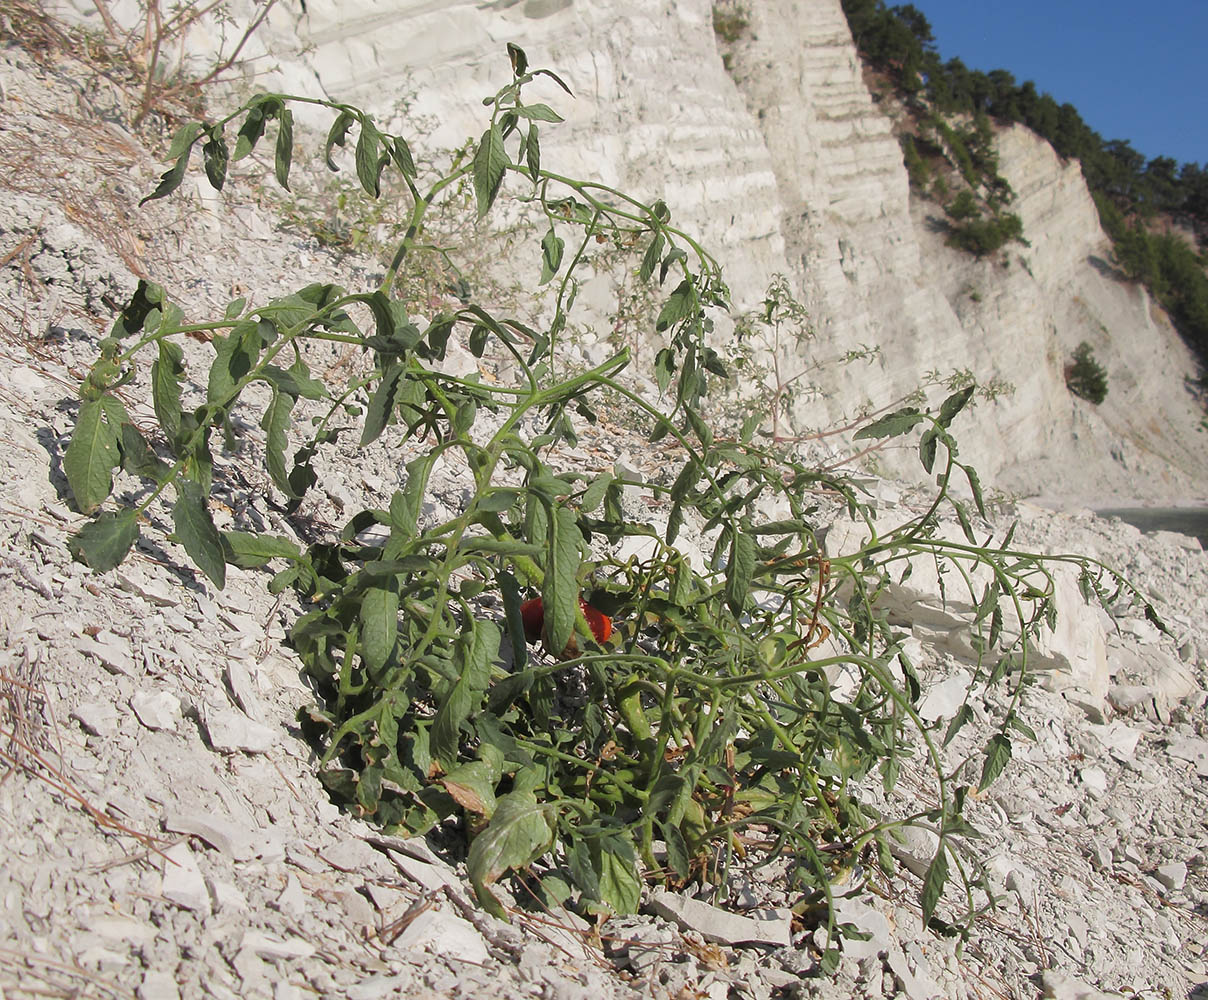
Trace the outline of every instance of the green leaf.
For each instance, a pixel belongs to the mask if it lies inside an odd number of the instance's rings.
[[[168,439],[169,446],[175,450],[176,440],[180,434],[180,385],[185,376],[185,355],[179,344],[164,338],[159,343],[159,359],[151,362],[151,404],[155,409],[156,418]]]
[[[674,248],[666,255],[661,264],[659,274],[659,281],[660,285],[664,284],[666,279],[667,275],[674,263],[687,260],[687,254],[682,248]]]
[[[402,364],[392,363],[385,371],[370,401],[366,414],[360,445],[363,447],[379,437],[387,425],[393,412],[399,382],[404,370]]]
[[[233,161],[239,161],[251,153],[264,131],[266,123],[266,95],[260,95],[252,100],[259,102],[251,107],[238,133],[235,149],[232,157]]]
[[[122,461],[119,447],[120,425],[110,423],[103,398],[82,403],[73,434],[63,459],[63,468],[74,496],[77,508],[81,513],[90,513],[109,496],[112,488],[112,472]]]
[[[985,748],[985,757],[979,783],[978,792],[983,791],[991,785],[1002,772],[1011,757],[1012,751],[1010,739],[1005,733],[1000,732],[991,737]]]
[[[547,649],[556,655],[562,652],[570,640],[579,611],[579,589],[577,575],[581,560],[580,549],[582,538],[574,511],[564,506],[557,506],[549,523],[549,564],[545,577],[542,595],[544,610],[544,636]]]
[[[346,143],[347,134],[356,120],[355,116],[346,110],[341,110],[330,128],[325,145],[325,161],[328,169],[334,172],[339,169],[332,157],[333,148],[338,145],[343,148]]]
[[[984,501],[980,480],[979,476],[975,469],[968,465],[961,465],[966,474],[977,510],[980,516],[985,520],[987,516]]]
[[[178,479],[175,484],[178,496],[172,512],[176,536],[194,563],[211,581],[219,590],[225,586],[225,558],[222,540],[213,522],[200,487],[189,479]]]
[[[275,177],[282,188],[289,190],[288,177],[292,160],[293,142],[293,121],[292,112],[288,109],[282,108],[278,115],[279,127],[275,151]]]
[[[946,746],[952,741],[963,726],[969,722],[973,717],[972,709],[967,703],[963,703],[960,707],[948,726],[944,736],[943,745]]]
[[[117,513],[105,511],[84,526],[68,540],[68,547],[74,557],[98,572],[106,572],[120,564],[138,537],[139,530],[135,511],[130,510]]]
[[[941,427],[947,428],[956,415],[963,409],[972,397],[976,388],[973,384],[949,396],[943,403],[937,420]]]
[[[597,509],[603,501],[606,493],[615,478],[612,473],[602,472],[588,486],[581,497],[579,509],[583,513],[590,513]]]
[[[557,123],[564,121],[563,117],[547,105],[539,103],[537,104],[518,107],[514,110],[523,118],[546,122]]]
[[[355,152],[355,161],[358,178],[365,191],[375,198],[380,196],[380,179],[382,164],[379,155],[381,137],[370,116],[366,115],[363,120]]]
[[[416,178],[418,172],[410,149],[406,141],[401,137],[394,137],[388,146],[391,157],[402,174],[406,177],[412,179]]]
[[[895,437],[906,433],[919,423],[924,420],[924,416],[914,407],[906,407],[884,416],[856,432],[853,436],[853,440]]]
[[[926,472],[931,473],[935,460],[940,432],[933,426],[924,433],[920,439],[919,448],[920,461]]]
[[[293,397],[274,386],[272,398],[260,423],[261,428],[266,431],[266,463],[270,476],[277,487],[293,500],[297,497],[290,482],[285,462],[285,449],[288,443],[288,432],[292,422],[292,408],[296,404]]]
[[[303,557],[296,543],[284,537],[237,531],[224,531],[222,535],[224,555],[227,562],[240,568],[251,569],[262,567],[275,558],[282,558],[297,562]]]
[[[691,407],[685,405],[685,411],[689,424],[706,452],[711,447],[713,442],[713,432],[698,413]]]
[[[688,316],[693,315],[698,311],[698,302],[695,289],[689,279],[684,279],[673,291],[661,310],[656,321],[656,331],[662,332]]]
[[[480,902],[494,912],[499,912],[499,905],[487,888],[509,870],[524,868],[545,853],[553,839],[553,831],[546,806],[541,805],[532,791],[514,791],[498,798],[489,826],[474,839],[467,858],[467,870]]]
[[[361,624],[360,635],[360,653],[371,678],[379,676],[382,669],[390,663],[395,653],[398,633],[399,592],[397,577],[385,576],[366,589],[362,597],[359,615]]]
[[[530,126],[525,143],[525,157],[532,179],[536,182],[540,171],[540,153],[538,127],[534,122]]]
[[[251,371],[259,355],[262,344],[258,322],[249,319],[242,321],[233,328],[230,334],[224,337],[216,335],[213,339],[216,355],[208,376],[207,402],[225,405],[235,394],[240,381]]]
[[[645,282],[649,280],[659,263],[665,241],[662,232],[656,232],[644,254],[639,273],[641,281]]]
[[[663,348],[657,354],[655,360],[655,377],[660,393],[665,392],[673,377],[674,369],[674,352],[669,348]]]
[[[703,472],[703,468],[698,460],[694,458],[688,460],[673,484],[669,495],[673,501],[683,501],[695,487]]]
[[[941,839],[937,853],[928,869],[921,894],[921,903],[924,925],[930,920],[941,897],[949,872],[949,866],[944,841]]]
[[[176,190],[180,185],[185,175],[192,147],[190,146],[179,157],[171,168],[162,174],[158,185],[152,193],[140,200],[139,205],[140,207],[150,201],[164,197]]]
[[[152,312],[165,306],[166,302],[163,287],[141,278],[131,298],[111,327],[109,336],[116,340],[120,340],[143,329],[143,325]]]
[[[468,812],[489,818],[494,814],[496,806],[495,787],[497,779],[493,774],[491,766],[484,760],[475,760],[458,765],[440,779],[440,783],[457,804]]]
[[[203,124],[199,122],[189,122],[178,129],[174,136],[164,160],[175,160],[192,147],[205,129]]]
[[[625,840],[618,837],[610,837],[599,842],[599,846],[593,845],[593,860],[596,865],[600,899],[620,915],[636,913],[640,901],[641,887],[636,871],[636,862],[632,846]]]
[[[1037,742],[1037,735],[1034,729],[1019,719],[1015,712],[1010,712],[1007,717],[1006,724],[1032,742]]]
[[[557,236],[552,225],[541,241],[542,255],[542,270],[539,284],[544,285],[555,275],[559,268],[563,257],[564,247],[564,241]]]
[[[122,468],[129,473],[154,480],[160,483],[165,482],[170,472],[170,467],[158,458],[141,432],[131,422],[121,424],[120,448]]]
[[[478,217],[482,218],[490,209],[498,193],[510,160],[504,147],[504,138],[498,126],[493,123],[482,136],[473,161],[473,176],[478,208]]]
[[[206,176],[214,190],[221,191],[225,181],[229,159],[229,150],[219,128],[217,127],[210,133],[210,137],[203,147],[203,159]]]
[[[734,530],[732,534],[728,564],[726,568],[726,600],[735,615],[741,614],[749,593],[750,582],[754,572],[756,557],[756,542],[751,534],[743,530]]]
[[[511,645],[514,672],[522,671],[528,663],[528,652],[521,611],[521,596],[518,582],[512,573],[502,570],[497,570],[496,577],[504,607],[508,638]]]
[[[513,43],[509,42],[506,47],[514,76],[517,77],[523,76],[526,72],[528,64],[527,57],[523,49]]]
[[[480,705],[490,682],[491,666],[498,654],[501,637],[497,627],[490,621],[476,620],[458,637],[453,650],[454,658],[453,665],[459,674],[449,694],[438,709],[431,728],[431,753],[447,771],[451,769],[458,757],[461,726]]]

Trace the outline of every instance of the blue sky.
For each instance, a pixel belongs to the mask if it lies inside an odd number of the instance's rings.
[[[930,21],[942,59],[959,56],[969,67],[985,71],[1000,68],[1013,72],[1018,82],[1033,79],[1039,91],[1049,93],[1060,103],[1073,103],[1085,121],[1105,139],[1125,139],[1147,157],[1170,156],[1179,162],[1208,163],[1208,0],[1152,0],[1141,5],[1134,0],[1014,0],[1008,3],[983,3],[967,0],[912,0]]]

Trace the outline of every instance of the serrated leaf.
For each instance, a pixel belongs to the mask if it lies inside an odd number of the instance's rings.
[[[380,196],[380,177],[382,164],[379,157],[381,136],[369,115],[362,119],[361,129],[355,152],[355,162],[358,178],[365,191],[375,198]]]
[[[564,247],[564,241],[557,236],[552,226],[541,240],[542,256],[542,269],[539,284],[542,285],[546,283],[555,275],[559,268],[563,257]]]
[[[139,205],[140,207],[150,201],[165,197],[179,187],[185,175],[192,147],[188,147],[178,158],[173,166],[161,175],[159,183],[152,193],[140,200]]]
[[[288,109],[282,108],[278,115],[279,127],[275,151],[275,176],[280,186],[289,191],[288,178],[292,160],[293,142],[293,119],[292,112]]]
[[[669,495],[673,501],[682,501],[691,493],[703,472],[703,468],[698,460],[693,458],[688,460],[672,485]]]
[[[480,901],[489,906],[498,904],[487,888],[510,870],[524,868],[545,853],[554,838],[546,809],[531,791],[513,791],[498,798],[489,826],[474,839],[467,858],[467,871]]]
[[[493,124],[483,135],[479,143],[473,162],[473,175],[478,208],[478,217],[482,218],[488,212],[498,193],[510,161],[504,146],[504,138],[498,126]]]
[[[699,307],[695,289],[689,279],[684,279],[673,291],[661,309],[656,322],[656,331],[660,332],[664,331],[681,320],[695,313]]]
[[[544,610],[544,636],[546,649],[556,655],[561,653],[569,642],[579,610],[579,589],[577,575],[581,559],[580,548],[582,537],[574,510],[558,505],[548,523],[549,539],[549,562],[542,591]]]
[[[177,159],[190,148],[205,130],[204,124],[198,122],[189,122],[177,130],[164,159],[169,160]]]
[[[355,116],[347,111],[341,110],[334,121],[329,131],[325,145],[325,161],[328,169],[334,172],[339,169],[332,157],[332,149],[336,146],[345,147],[347,134],[356,120]]]
[[[194,563],[211,581],[219,590],[225,586],[225,560],[222,540],[214,524],[201,489],[196,483],[187,479],[180,479],[176,481],[177,499],[172,512],[176,536]]]
[[[90,513],[109,496],[112,489],[112,472],[122,462],[119,446],[120,426],[110,423],[103,398],[82,403],[71,440],[63,458],[63,469],[74,496],[77,508],[82,513]]]
[[[93,520],[84,525],[67,543],[73,557],[99,572],[106,572],[120,564],[138,537],[139,530],[135,512],[131,510],[118,513],[107,511],[100,514]]]
[[[945,845],[942,838],[937,853],[928,869],[921,894],[921,902],[924,925],[930,920],[941,897],[949,872],[949,866]]]
[[[1009,737],[1000,732],[991,737],[985,748],[985,757],[978,788],[979,792],[983,791],[993,783],[1002,772],[1011,757],[1012,749]]]
[[[705,451],[712,447],[713,439],[713,432],[698,413],[691,407],[685,405],[685,413],[689,424]]]
[[[752,535],[742,530],[734,530],[731,537],[729,560],[726,570],[726,600],[735,615],[740,615],[749,595],[750,582],[754,572],[756,557],[756,542]]]
[[[303,558],[296,543],[284,537],[239,531],[223,531],[222,535],[224,556],[228,563],[246,569],[260,568],[275,558],[284,558],[295,562]]]
[[[660,260],[665,240],[662,232],[656,232],[644,254],[639,273],[640,281],[647,282],[651,277]]]
[[[687,254],[682,248],[673,248],[665,257],[661,264],[659,274],[659,281],[660,285],[664,284],[671,267],[677,262],[687,261]],[[667,218],[662,221],[666,222]]]
[[[884,416],[857,431],[853,436],[854,440],[888,438],[905,434],[923,420],[924,416],[914,407],[906,407]]]
[[[294,397],[282,391],[274,384],[272,398],[260,423],[261,428],[266,431],[266,463],[270,476],[277,487],[290,498],[297,498],[290,483],[285,461],[285,449],[288,443],[288,432],[292,422],[292,409],[296,403]]]
[[[360,653],[371,678],[378,677],[381,671],[391,660],[396,650],[398,631],[399,594],[397,577],[387,576],[378,580],[364,591],[361,601],[359,617],[361,623],[360,636]]]

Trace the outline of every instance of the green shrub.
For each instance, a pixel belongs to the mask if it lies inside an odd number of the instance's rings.
[[[1092,346],[1084,340],[1075,349],[1071,363],[1066,367],[1065,378],[1067,387],[1076,395],[1096,405],[1101,404],[1108,395],[1108,379],[1106,369],[1094,359]]]
[[[712,10],[712,23],[715,34],[723,42],[727,44],[734,44],[746,33],[749,26],[749,13],[745,6],[731,2],[714,3]]]
[[[85,524],[70,540],[74,554],[100,572],[120,565],[143,531],[171,519],[176,543],[216,588],[225,585],[226,567],[279,567],[268,589],[297,592],[302,612],[288,634],[318,697],[298,718],[318,754],[318,776],[338,804],[387,828],[420,834],[456,818],[479,901],[502,915],[492,884],[546,857],[545,874],[526,883],[541,899],[566,899],[584,913],[635,911],[643,883],[724,885],[740,854],[787,858],[788,883],[805,910],[830,901],[832,871],[870,855],[889,869],[894,829],[923,822],[940,837],[920,894],[924,920],[935,916],[949,880],[961,885],[943,909],[962,922],[992,903],[988,882],[960,845],[971,829],[961,813],[971,790],[991,785],[1029,730],[1019,714],[1034,638],[1057,620],[1052,562],[1076,565],[1086,599],[1116,600],[1127,585],[1098,562],[1073,556],[1037,557],[973,528],[985,512],[976,471],[959,458],[950,425],[974,399],[974,385],[958,386],[939,407],[904,406],[867,423],[853,436],[869,443],[915,435],[921,464],[939,486],[915,519],[882,532],[853,484],[751,443],[763,414],[750,415],[738,434],[715,434],[699,402],[726,370],[707,342],[711,311],[729,302],[716,260],[672,222],[669,207],[545,169],[538,129],[561,119],[551,107],[522,100],[534,78],[563,82],[509,45],[513,79],[485,102],[491,117],[480,139],[442,168],[418,170],[405,137],[381,132],[370,115],[348,104],[312,100],[333,112],[326,158],[355,131],[355,173],[374,198],[388,169],[404,183],[402,236],[382,282],[359,292],[320,282],[258,306],[238,298],[210,322],[189,322],[160,286],[144,281],[114,324],[80,390],[81,406],[62,466]],[[410,255],[458,256],[458,246],[430,246],[422,232],[427,211],[464,184],[472,186],[481,218],[504,196],[537,212],[544,234],[531,240],[531,291],[550,284],[553,312],[535,329],[473,298],[418,325],[407,313],[395,281]],[[265,477],[291,509],[317,484],[316,456],[358,428],[361,446],[406,448],[403,486],[306,546],[244,526],[219,531],[210,512],[211,488],[229,469],[214,462],[212,444],[226,440],[238,462],[260,453]],[[651,373],[667,405],[655,406],[621,381],[629,350],[577,374],[566,358],[567,330],[585,254],[601,241],[633,249],[635,270],[661,303],[653,329],[664,338]],[[916,561],[944,568],[948,595],[971,606],[965,625],[979,661],[966,703],[942,735],[918,716],[922,686],[879,596]],[[212,186],[274,126],[276,180],[286,186],[294,150],[289,96],[262,93],[219,121],[187,124],[176,135],[155,199],[178,188],[198,145]],[[645,416],[650,438],[679,444],[674,475],[645,479],[619,465],[596,474],[554,464],[550,449],[593,420],[600,398],[621,399]],[[885,816],[860,801],[856,789],[873,774],[892,792],[904,762],[916,754],[933,780],[909,814]],[[990,740],[954,767],[941,752],[995,684],[1009,688]],[[821,496],[835,497],[867,530],[868,542],[849,554],[823,552]],[[497,378],[456,377],[441,366],[450,337],[500,360]],[[453,511],[434,492],[436,464],[460,468],[465,494]],[[366,362],[356,373],[315,363],[332,344],[359,348]],[[148,394],[158,429],[150,439],[130,420],[123,399]],[[638,500],[665,504],[669,520],[660,529],[625,513]],[[689,521],[702,537],[700,561],[675,546]],[[623,560],[606,554],[624,538],[640,538],[646,555]],[[963,541],[942,538],[937,525],[945,509],[961,523]],[[839,670],[859,678],[855,690],[839,698],[830,679]],[[589,609],[616,622],[611,636],[588,622]],[[544,612],[534,635],[528,613],[539,598]],[[385,538],[377,547],[357,540],[370,527]],[[970,502],[951,496],[955,480],[968,487]],[[202,331],[213,339],[204,347],[186,339]],[[204,350],[208,373],[190,370]]]

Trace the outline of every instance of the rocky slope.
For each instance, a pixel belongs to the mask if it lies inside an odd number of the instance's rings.
[[[273,997],[545,997],[574,1000],[645,997],[1002,998],[1203,997],[1208,981],[1202,934],[1208,905],[1208,836],[1202,806],[1208,762],[1204,693],[1208,564],[1196,543],[1174,536],[1147,539],[1122,524],[1016,506],[1020,546],[1089,552],[1125,569],[1160,602],[1175,639],[1134,618],[1114,629],[1071,594],[1063,608],[1063,636],[1045,651],[1054,682],[1028,692],[1023,717],[1039,737],[969,811],[999,906],[962,944],[921,928],[918,873],[935,847],[926,836],[902,845],[894,877],[867,872],[874,892],[840,906],[871,938],[849,942],[835,976],[821,975],[816,935],[773,915],[789,945],[752,945],[715,910],[677,919],[662,898],[596,940],[572,914],[518,915],[506,926],[472,906],[457,862],[336,813],[317,782],[293,713],[312,698],[282,637],[296,610],[269,597],[261,574],[232,570],[227,590],[216,593],[159,534],[122,569],[99,577],[68,558],[65,538],[82,520],[68,508],[60,464],[73,419],[74,389],[112,312],[143,272],[163,280],[199,316],[241,293],[260,301],[309,279],[362,282],[375,261],[327,254],[310,238],[276,231],[275,203],[242,182],[203,212],[187,197],[136,208],[162,167],[129,130],[129,98],[76,62],[39,70],[18,47],[0,52],[0,178],[10,209],[0,222],[0,439],[0,726],[0,987],[6,996]],[[1014,356],[961,360],[975,330],[1002,332],[1018,306],[1073,324],[1094,294],[1086,315],[1153,323],[1137,294],[1078,262],[1098,237],[1086,214],[1014,177],[1026,221],[1048,218],[1076,250],[1054,250],[1052,286],[1012,263],[1010,286],[928,238],[924,207],[899,204],[895,240],[912,245],[881,275],[873,266],[874,227],[860,235],[829,220],[840,273],[848,260],[864,284],[903,291],[926,278],[932,318],[959,315],[933,365],[1015,363]],[[669,114],[648,111],[644,146],[624,130],[613,178],[631,184],[656,169],[661,144],[721,122],[761,153],[743,161],[753,191],[746,214],[702,220],[718,235],[741,223],[755,263],[788,267],[780,175],[736,89],[701,117],[689,103]],[[615,30],[618,48],[596,60],[603,81],[627,71],[625,25],[603,13],[533,1],[487,9],[416,3],[409,36],[420,46],[421,25],[457,14],[467,47],[490,27],[474,97],[499,80],[499,43],[521,24],[571,44],[584,23]],[[895,598],[928,688],[927,718],[949,719],[973,665],[921,572]],[[341,507],[368,502],[397,479],[398,452],[387,446],[368,456],[349,449],[320,469],[327,495],[316,513],[336,523]],[[633,12],[669,60],[679,38],[696,38],[698,62],[714,49],[705,8],[695,3]],[[1064,426],[1094,440],[1101,417],[1079,404],[1049,405],[1053,436],[988,459],[992,465],[1049,446],[1054,470],[1071,458]],[[267,485],[223,475],[220,501],[287,534],[294,529],[264,502]],[[1028,137],[1004,136],[1003,166],[1061,178],[1077,193],[1077,179]],[[887,128],[853,82],[847,96],[873,124],[869,174],[891,189]],[[845,274],[827,294],[894,329],[904,308],[857,297]],[[754,873],[741,901],[774,910],[792,899],[771,873]],[[648,473],[666,461],[616,427],[608,446]],[[727,198],[705,170],[682,193],[688,215]],[[1033,432],[983,404],[986,440],[1010,443]],[[951,748],[954,762],[984,743],[991,729],[980,713]],[[870,481],[887,518],[910,507],[909,490]],[[884,809],[905,808],[915,787],[907,777]],[[868,191],[833,209],[858,222]],[[818,89],[842,72],[857,81],[856,65],[838,59]],[[598,156],[585,130],[571,156]],[[963,289],[971,275],[985,279],[979,303]],[[453,506],[463,488],[452,476],[441,487]],[[856,191],[869,182],[832,166]],[[579,461],[601,461],[589,438]],[[381,14],[372,37],[393,37]],[[348,65],[369,64],[368,44]],[[876,395],[897,385],[882,373]]]
[[[1120,281],[1080,171],[1020,126],[999,133],[1000,171],[1014,187],[1029,246],[1014,244],[982,262],[944,246],[934,205],[912,198],[891,118],[892,102],[873,102],[838,0],[771,0],[741,8],[748,23],[732,45],[718,41],[709,0],[650,3],[555,0],[344,2],[311,0],[302,8],[279,6],[244,49],[259,86],[360,102],[388,122],[424,131],[431,146],[452,148],[482,131],[481,97],[506,80],[503,44],[512,40],[528,48],[534,63],[557,68],[576,92],[564,125],[548,135],[548,149],[568,170],[667,203],[720,256],[740,308],[756,306],[772,273],[784,272],[811,314],[812,342],[780,349],[785,376],[857,348],[877,346],[881,356],[870,364],[826,364],[795,410],[799,430],[828,427],[866,406],[882,406],[916,389],[925,374],[969,369],[982,383],[1009,383],[1016,391],[982,407],[977,430],[966,438],[989,482],[1013,491],[1051,496],[1186,499],[1203,496],[1208,444],[1198,430],[1201,411],[1186,384],[1196,366],[1167,320],[1140,288]],[[1108,401],[1096,409],[1065,389],[1063,367],[1083,339],[1090,342],[1111,377]],[[230,43],[229,32],[193,32],[188,49],[201,64]],[[884,469],[913,474],[911,464],[888,453],[879,458]],[[97,22],[91,3],[73,0],[79,16]],[[601,323],[611,302],[600,294]]]

